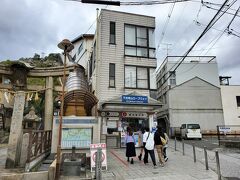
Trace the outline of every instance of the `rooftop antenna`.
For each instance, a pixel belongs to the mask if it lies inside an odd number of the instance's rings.
[[[171,50],[171,48],[168,48],[173,45],[169,43],[161,43],[161,44],[166,46],[167,47],[162,49],[165,50],[166,50],[167,54],[168,57],[169,54],[169,50]]]

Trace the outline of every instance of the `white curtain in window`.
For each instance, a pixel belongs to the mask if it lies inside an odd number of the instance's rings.
[[[136,37],[135,30],[135,26],[127,25],[125,25],[125,44],[128,45],[136,45]]]
[[[151,58],[155,58],[155,49],[149,49],[149,57]]]
[[[150,29],[148,30],[149,42],[149,47],[155,48],[155,38],[154,29]]]
[[[148,56],[147,52],[147,48],[137,48],[137,56],[147,57]]]
[[[149,70],[150,84],[150,89],[156,89],[156,82],[155,69],[154,68],[150,68]]]
[[[125,87],[129,87],[136,88],[136,67],[132,66],[125,66]]]
[[[148,88],[148,79],[147,68],[137,68],[137,84],[138,88]]]
[[[109,77],[109,86],[111,87],[115,87],[115,78],[113,77]]]
[[[172,72],[171,70],[170,75],[170,85],[176,85],[176,76],[175,72]]]
[[[136,47],[133,47],[125,46],[125,55],[137,56],[136,55]]]
[[[138,46],[142,46],[146,47],[147,45],[147,29],[146,28],[138,27],[137,28],[137,44]]]

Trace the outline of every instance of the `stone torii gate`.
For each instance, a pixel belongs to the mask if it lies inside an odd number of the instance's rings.
[[[38,68],[34,68],[25,63],[21,62],[15,62],[10,66],[0,66],[0,74],[2,77],[2,82],[0,85],[0,89],[7,89],[7,91],[15,91],[15,95],[13,111],[9,140],[8,147],[7,157],[5,167],[8,168],[13,168],[19,165],[20,161],[21,151],[22,138],[23,134],[22,125],[24,108],[25,100],[25,91],[32,91],[32,90],[36,91],[45,89],[45,103],[44,126],[44,131],[52,130],[53,108],[53,88],[61,89],[61,87],[54,87],[53,82],[53,77],[56,76],[58,77],[63,76],[63,67]],[[45,87],[37,86],[31,86],[27,85],[27,77],[44,78],[46,79]],[[69,74],[70,70],[74,70],[75,66],[71,66],[67,68],[66,74]],[[10,83],[4,85],[5,79],[10,80]]]
[[[4,89],[12,91],[36,91],[45,89],[45,100],[44,123],[44,130],[52,130],[53,107],[53,90],[60,92],[61,90],[61,86],[55,86],[54,88],[53,81],[53,77],[62,77],[63,75],[63,66],[53,67],[36,68],[31,66],[27,63],[21,62],[12,62],[14,63],[10,66],[6,66],[0,65],[0,73],[2,80],[0,84],[0,89]],[[41,78],[45,78],[45,86],[37,85],[28,85],[27,82],[27,77]],[[72,71],[75,69],[76,65],[71,65],[73,66],[68,66],[66,69],[66,74],[68,75],[70,71]],[[11,83],[7,84],[3,84],[5,79],[10,79]]]

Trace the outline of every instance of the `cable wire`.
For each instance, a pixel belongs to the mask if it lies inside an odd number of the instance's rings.
[[[155,5],[162,4],[177,3],[190,1],[193,2],[201,2],[198,0],[160,0],[156,1],[158,0],[152,1],[154,0],[151,0],[147,1],[130,1],[128,2],[114,1],[120,3],[120,5],[127,6],[132,5],[136,6],[141,5]],[[82,2],[82,0],[66,0],[64,1],[69,1]],[[89,1],[90,2],[91,2],[92,5],[93,3],[94,2]],[[105,1],[105,3],[108,3],[108,1]],[[96,4],[97,4],[99,3],[94,3]],[[100,4],[103,5],[103,4],[104,3]],[[86,3],[88,2],[83,2]],[[101,2],[100,0],[99,2]],[[110,0],[109,2],[111,2]]]
[[[145,1],[139,2],[135,1],[129,2],[120,2],[120,5],[150,5],[165,4],[173,3],[184,2],[190,1],[193,2],[201,2],[196,0],[195,1],[193,0],[160,0],[162,1],[158,0],[160,1]]]
[[[221,34],[216,40],[214,43],[208,50],[205,54],[205,55],[210,51],[213,46],[214,48],[214,46],[226,31],[228,34],[230,26],[235,18],[238,12],[240,7],[239,7],[235,14],[228,25],[226,29],[225,27],[225,29]],[[233,4],[237,1],[235,0],[235,2]]]
[[[173,66],[172,67],[169,71],[164,74],[163,77],[169,73],[173,68],[176,64],[176,66],[173,71],[174,73],[179,66],[180,66],[187,56],[199,41],[208,31],[222,16],[227,10],[227,8],[220,16],[219,14],[223,11],[221,10],[225,7],[226,3],[230,0],[225,0],[225,1],[222,5],[218,11],[211,20],[208,24],[207,26],[198,38],[190,48],[177,63]],[[169,74],[167,78],[164,80],[162,84],[164,84],[171,76],[171,74]],[[219,16],[221,17],[218,17]]]
[[[157,52],[159,50],[160,44],[161,44],[163,39],[166,32],[167,27],[169,23],[171,17],[175,4],[175,3],[169,8],[169,12],[166,20],[164,25],[163,30],[161,34],[161,35],[157,48]]]
[[[206,6],[204,7],[214,10],[218,11],[217,10],[219,9],[215,8],[214,8],[206,4],[207,3],[202,1],[203,6]],[[234,13],[229,12],[225,12],[227,13],[225,14],[234,15]],[[235,16],[240,17],[240,15],[236,14],[238,15]],[[230,10],[237,11],[233,9],[232,9]],[[209,2],[208,4],[210,4]],[[222,10],[222,12],[223,12],[223,11]]]

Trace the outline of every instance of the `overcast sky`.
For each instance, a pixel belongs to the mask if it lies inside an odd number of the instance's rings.
[[[112,6],[83,4],[78,2],[59,0],[43,0],[39,1],[33,0],[22,0],[18,2],[14,0],[1,0],[0,5],[0,60],[4,60],[8,59],[15,60],[24,57],[31,57],[36,53],[42,55],[60,51],[56,46],[62,39],[66,38],[71,40],[83,33],[94,33],[95,29],[95,24],[89,31],[89,27],[95,22],[96,14],[96,8],[102,8],[142,14],[156,17],[156,29],[155,33],[158,63],[159,66],[167,54],[167,46],[163,43],[170,43],[168,55],[183,55],[191,46],[196,40],[217,11],[201,5],[200,0],[196,0],[192,1],[173,4],[167,4],[147,6],[126,6],[116,7]],[[230,83],[240,85],[240,75],[239,71],[240,67],[240,38],[236,36],[221,32],[228,26],[234,16],[225,13],[214,26],[200,41],[189,55],[212,55],[217,57],[219,71],[219,75],[232,76]],[[233,29],[232,32],[240,36],[240,11],[237,16],[232,22],[229,29]],[[240,1],[238,0],[227,12],[234,14],[240,5]],[[221,4],[224,0],[205,0],[208,2]],[[216,5],[211,5],[211,7],[216,9],[221,7]],[[133,0],[124,0],[127,1],[135,1]]]

